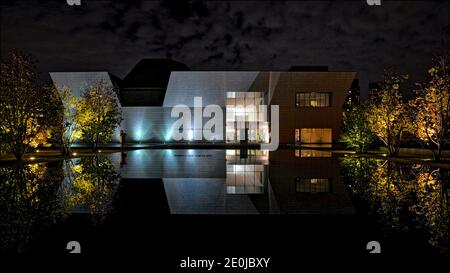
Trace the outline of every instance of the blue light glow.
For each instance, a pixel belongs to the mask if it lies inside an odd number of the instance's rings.
[[[142,133],[141,130],[137,130],[136,133],[136,140],[140,141],[142,137]]]
[[[167,141],[170,141],[171,139],[171,132],[168,132],[165,137],[166,142]]]

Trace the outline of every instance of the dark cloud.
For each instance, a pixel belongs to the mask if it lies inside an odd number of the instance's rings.
[[[370,7],[363,1],[289,1],[285,2],[271,1],[162,1],[83,1],[83,7],[68,7],[63,0],[48,3],[25,1],[1,3],[1,48],[2,56],[13,46],[31,53],[40,60],[39,67],[43,74],[57,70],[107,70],[122,78],[140,58],[155,58],[168,57],[185,63],[192,69],[206,70],[210,69],[229,70],[233,69],[252,70],[284,70],[293,65],[329,65],[331,70],[357,71],[363,90],[367,88],[368,81],[378,80],[384,68],[391,67],[401,72],[410,74],[413,80],[421,80],[434,55],[445,46],[442,41],[449,41],[449,1],[383,1],[382,7]]]

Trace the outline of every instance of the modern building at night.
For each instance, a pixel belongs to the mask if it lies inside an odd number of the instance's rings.
[[[269,142],[270,118],[261,111],[259,105],[279,105],[280,115],[279,125],[280,143],[331,143],[339,140],[343,107],[345,99],[355,77],[356,72],[330,72],[322,67],[295,67],[289,71],[189,71],[185,65],[174,61],[161,59],[143,59],[121,80],[107,72],[51,72],[50,75],[57,88],[68,87],[79,97],[85,88],[100,80],[104,80],[119,90],[118,97],[122,108],[123,120],[114,137],[114,141],[118,143],[120,128],[128,135],[126,141],[131,143],[160,142],[172,142],[172,125],[179,117],[171,117],[172,108],[180,103],[189,107],[193,116],[194,110],[194,97],[201,97],[203,109],[208,105],[219,105],[223,111],[223,135],[215,135],[217,142],[239,142],[242,138],[251,143]],[[192,121],[192,128],[182,128],[188,130],[190,137],[203,128],[196,128]],[[245,121],[244,126],[238,125],[238,121]],[[211,118],[203,118],[203,125]],[[187,141],[194,141],[193,137]]]

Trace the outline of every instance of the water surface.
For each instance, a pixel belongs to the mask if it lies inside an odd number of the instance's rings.
[[[384,243],[387,252],[404,251],[420,254],[448,253],[449,216],[448,189],[449,169],[439,169],[415,164],[403,164],[377,159],[349,156],[339,157],[329,152],[309,150],[281,150],[271,153],[253,150],[205,150],[141,150],[62,161],[0,168],[0,202],[1,210],[0,231],[2,251],[14,253],[43,251],[61,253],[67,240],[79,238],[89,244],[91,253],[105,248],[114,236],[121,246],[130,244],[129,236],[154,238],[156,233],[171,242],[191,242],[180,234],[199,235],[214,231],[227,245],[230,238],[250,240],[251,249],[258,249],[260,237],[274,244],[285,242],[298,242],[324,252],[320,245],[322,241],[336,240],[356,252],[365,251],[364,244],[367,240],[376,239]],[[208,238],[196,242],[211,245]],[[176,229],[181,225],[185,226],[185,230]]]

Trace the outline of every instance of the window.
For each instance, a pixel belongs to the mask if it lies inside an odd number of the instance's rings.
[[[332,143],[332,129],[330,128],[301,128],[301,134],[300,132],[301,138],[301,143]]]
[[[331,93],[319,92],[309,92],[311,93],[299,92],[301,93],[296,93],[296,107],[330,107],[330,101]]]
[[[234,92],[227,92],[227,98],[234,98],[232,99],[236,98],[236,93]]]
[[[226,182],[227,190],[227,194],[264,194],[264,165],[257,165],[227,164]]]
[[[295,188],[297,193],[328,193],[332,192],[331,190],[330,183],[330,179],[323,179],[319,178],[307,179],[295,178],[296,183]]]

